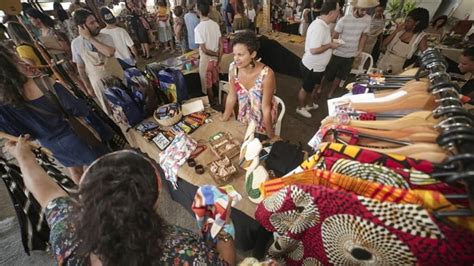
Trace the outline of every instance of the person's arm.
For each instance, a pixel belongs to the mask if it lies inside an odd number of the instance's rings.
[[[340,34],[339,32],[335,31],[332,33],[332,38],[334,39],[338,39]]]
[[[426,50],[428,47],[427,35],[423,36],[418,45],[418,47],[422,52]]]
[[[28,136],[24,137],[20,136],[17,142],[12,141],[6,142],[5,149],[16,158],[22,173],[25,186],[33,195],[43,209],[54,199],[60,197],[67,196],[67,193],[61,189],[36,161],[35,156],[31,150],[30,146],[28,144]]]
[[[128,32],[124,29],[122,29],[123,37],[124,35],[125,40],[124,40],[127,46],[130,50],[134,58],[138,58],[138,53],[133,41]]]
[[[272,103],[276,86],[276,81],[275,76],[273,71],[269,68],[267,74],[263,83],[263,92],[262,105],[263,121],[266,131],[266,135],[271,139],[275,137],[275,134],[272,122]]]
[[[310,53],[314,55],[323,53],[329,49],[335,49],[340,46],[340,44],[335,42],[331,42],[331,43],[323,45],[317,48],[312,48],[310,49]]]
[[[236,103],[237,99],[237,96],[235,88],[235,80],[234,73],[233,69],[230,69],[229,74],[229,89],[226,100],[225,109],[221,120],[225,121],[229,120],[230,117],[233,113],[234,107]]]
[[[367,33],[362,33],[359,41],[357,54],[360,55],[363,50],[364,49],[367,38]]]
[[[385,49],[386,49],[388,45],[394,38],[397,33],[404,29],[404,23],[403,23],[399,25],[398,25],[395,31],[390,34],[385,40],[383,40],[382,44],[382,48]]]
[[[101,42],[91,35],[88,28],[84,26],[80,25],[79,24],[78,30],[80,35],[89,41],[90,41],[93,46],[101,53],[107,57],[111,57],[114,56],[115,52],[115,48],[112,46],[107,45]]]
[[[199,43],[200,48],[203,52],[205,54],[210,56],[219,57],[219,50],[215,52],[206,48],[205,43],[201,43],[200,45]]]
[[[83,64],[78,64],[76,63],[79,75],[85,86],[86,89],[87,90],[83,92],[92,97],[96,97],[93,89],[89,79],[86,72],[85,65]]]

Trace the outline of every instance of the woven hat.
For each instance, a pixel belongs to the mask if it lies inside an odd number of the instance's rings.
[[[351,0],[351,5],[355,8],[371,8],[375,7],[380,4],[378,0],[353,0],[352,2]]]

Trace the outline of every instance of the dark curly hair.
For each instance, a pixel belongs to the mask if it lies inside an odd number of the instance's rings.
[[[162,252],[162,247],[160,243],[164,236],[162,219],[156,212],[154,207],[159,195],[159,181],[160,175],[156,170],[160,168],[153,164],[151,160],[144,155],[132,150],[125,150],[105,155],[90,166],[84,175],[79,191],[75,194],[74,217],[77,238],[80,242],[78,249],[78,256],[98,255],[103,265],[158,265]]]
[[[15,106],[19,106],[23,105],[24,101],[23,94],[23,85],[27,82],[28,78],[18,69],[16,63],[19,59],[11,52],[9,48],[3,45],[0,45],[0,103],[5,104],[9,104]]]
[[[259,47],[259,42],[257,36],[254,31],[247,30],[243,30],[237,32],[232,40],[232,47],[236,45],[237,44],[241,44],[245,45],[250,53],[253,53],[254,51],[258,51]]]
[[[28,8],[30,9],[26,9],[25,13],[29,16],[34,18],[37,19],[41,20],[42,23],[46,26],[50,28],[54,28],[55,22],[54,24],[54,20],[49,17],[49,16],[42,12],[37,9],[33,8]]]
[[[418,22],[415,27],[413,31],[414,33],[418,33],[421,32],[426,29],[429,25],[429,12],[427,9],[423,8],[416,8],[414,9],[408,13],[407,17],[413,18],[412,19],[416,22]]]
[[[441,28],[445,26],[448,20],[448,17],[445,15],[441,15],[443,16],[440,16],[433,20],[431,24],[433,27],[437,27],[436,24],[439,20],[444,20],[442,24],[437,28]]]

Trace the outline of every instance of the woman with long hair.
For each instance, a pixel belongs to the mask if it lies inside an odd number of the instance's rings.
[[[126,0],[125,3],[127,12],[123,13],[130,19],[130,25],[132,30],[135,34],[136,38],[140,44],[142,49],[143,55],[144,58],[149,59],[151,58],[150,47],[150,41],[148,33],[150,26],[146,19],[143,15],[141,10],[136,6],[133,0]]]
[[[87,92],[86,88],[83,82],[79,79],[77,70],[73,64],[71,63],[72,57],[70,42],[65,33],[54,30],[54,21],[49,16],[34,8],[29,8],[25,12],[35,28],[40,29],[40,36],[39,38],[51,57],[57,61],[63,61],[62,65],[71,79],[82,91]]]
[[[194,233],[178,226],[166,224],[159,214],[162,170],[151,159],[140,153],[130,150],[124,150],[108,154],[94,162],[82,176],[77,193],[70,197],[50,178],[36,162],[25,139],[20,137],[17,143],[11,142],[6,144],[7,150],[17,158],[25,180],[25,184],[45,210],[45,215],[51,230],[50,237],[51,249],[58,264],[63,265],[214,265],[235,265],[235,250],[233,238],[223,230],[218,234],[216,246],[218,253],[207,245]],[[230,222],[229,215],[226,220]]]
[[[232,115],[235,105],[238,101],[239,110],[237,120],[244,123],[253,121],[257,124],[256,132],[267,135],[270,139],[275,137],[275,127],[277,112],[277,103],[274,97],[276,87],[276,82],[275,75],[272,69],[260,62],[258,62],[256,58],[259,45],[256,33],[248,30],[236,33],[232,41],[234,58],[234,62],[229,66],[229,78],[230,88],[222,118],[223,121],[227,121]]]
[[[85,118],[101,137],[103,141],[108,141],[110,137],[110,132],[92,112],[85,103],[72,95],[66,88],[46,77],[39,77],[36,69],[25,63],[5,47],[0,46],[0,103],[0,130],[9,134],[16,136],[23,134],[28,134],[39,141],[41,145],[51,150],[54,156],[61,164],[69,169],[72,177],[77,183],[83,172],[83,167],[88,165],[107,151],[105,146],[90,147],[72,128],[65,116]],[[51,91],[48,95],[43,94],[45,90]],[[55,95],[54,100],[50,95]]]
[[[426,34],[427,32],[429,35],[434,37],[439,41],[443,38],[444,34],[444,27],[446,24],[448,20],[448,18],[446,15],[442,15],[433,20],[432,22],[426,30]]]
[[[68,37],[69,41],[71,41],[78,36],[77,28],[72,22],[66,10],[64,10],[62,5],[58,2],[54,2],[53,6],[54,12],[55,10],[55,15],[58,21],[58,25],[60,29],[60,31],[66,33]]]
[[[250,23],[249,25],[249,20],[246,15],[245,12],[245,7],[243,1],[244,0],[236,0],[236,13],[235,13],[232,25],[232,30],[235,32],[240,30],[249,29]]]
[[[398,74],[402,72],[405,61],[413,56],[418,50],[423,51],[428,48],[427,41],[427,37],[424,31],[428,26],[429,22],[429,11],[423,8],[416,8],[409,12],[404,23],[399,25],[394,32],[383,41],[382,46],[385,50],[385,52],[378,65],[378,68],[393,74]]]

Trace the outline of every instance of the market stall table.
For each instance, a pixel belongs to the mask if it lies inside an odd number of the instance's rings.
[[[236,246],[243,250],[248,250],[260,247],[263,248],[271,235],[262,228],[254,219],[254,213],[257,206],[249,200],[245,188],[245,172],[237,166],[237,156],[232,160],[238,171],[237,175],[227,184],[232,185],[242,196],[242,200],[236,204],[232,211],[231,217],[236,229]],[[194,168],[190,167],[185,164],[178,170],[178,187],[176,191],[169,181],[165,181],[173,199],[185,207],[188,211],[192,212],[191,208],[195,193],[198,187],[203,185],[210,184],[218,186],[209,173],[207,167],[205,173],[200,175],[195,172]],[[220,113],[213,111],[210,118],[213,122],[203,125],[190,135],[195,140],[199,142],[207,142],[209,137],[220,131],[229,132],[236,139],[242,142],[243,136],[246,129],[245,125],[235,120],[223,122],[219,120]],[[146,153],[157,162],[161,151],[153,142],[149,142],[134,128],[124,132],[131,146],[137,148]],[[208,144],[207,149],[197,157],[195,159],[197,163],[206,167],[209,163],[217,158],[210,149]],[[152,117],[146,120],[153,120]]]
[[[271,32],[265,34],[260,37],[260,48],[258,54],[262,57],[262,62],[268,65],[276,72],[300,78],[300,66],[301,59],[304,53],[304,44],[305,40],[303,36],[294,35],[278,32]]]

